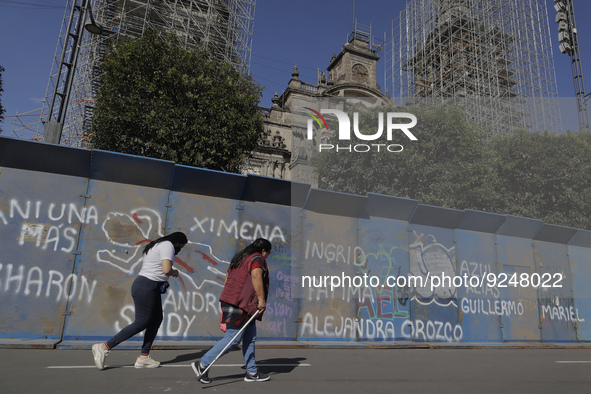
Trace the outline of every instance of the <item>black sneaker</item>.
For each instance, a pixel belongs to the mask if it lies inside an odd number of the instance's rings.
[[[270,379],[270,375],[260,372],[254,373],[256,374],[251,374],[247,372],[245,375],[244,381],[249,382],[259,382],[266,381]]]
[[[199,381],[204,384],[208,384],[212,382],[212,381],[208,376],[209,371],[208,371],[204,374],[203,372],[204,370],[200,365],[199,361],[196,361],[190,364]]]

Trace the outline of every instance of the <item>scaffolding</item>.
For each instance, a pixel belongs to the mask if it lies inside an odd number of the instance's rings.
[[[540,132],[560,132],[560,113],[558,104],[556,78],[550,41],[550,30],[545,0],[411,0],[392,23],[392,39],[388,48],[386,70],[387,86],[395,103],[399,105],[427,104],[432,105],[464,105],[469,119],[487,130],[489,135],[508,134],[521,127]]]
[[[155,29],[165,34],[173,33],[186,48],[201,46],[211,50],[218,57],[233,64],[236,69],[245,73],[249,72],[256,0],[68,0],[44,101],[39,120],[28,123],[18,119],[14,121],[13,134],[16,138],[43,140],[45,123],[56,116],[56,102],[68,96],[67,111],[63,124],[61,144],[80,147],[88,147],[94,105],[100,83],[100,65],[110,41],[123,41],[139,37],[149,29]],[[83,24],[87,10],[104,29],[103,34],[97,35],[86,32],[79,34],[72,29]],[[71,94],[65,95],[65,87],[70,69],[72,67]],[[66,59],[71,59],[74,51],[79,51],[73,68]]]

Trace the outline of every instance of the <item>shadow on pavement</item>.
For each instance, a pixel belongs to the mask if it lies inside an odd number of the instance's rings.
[[[301,357],[295,358],[275,358],[256,361],[261,371],[270,375],[272,380],[274,375],[288,373],[292,372],[296,367],[302,363],[307,358]],[[237,374],[214,376],[210,373],[210,378],[214,381],[210,384],[201,384],[203,389],[219,387],[225,385],[239,382],[243,382],[245,372],[241,372],[243,373]],[[246,369],[243,365],[241,369]]]
[[[178,355],[173,359],[166,361],[161,361],[162,366],[163,365],[167,364],[171,364],[179,362],[192,362],[196,360],[201,358],[209,349],[205,349],[197,352],[182,354],[183,355]]]
[[[257,365],[261,368],[261,371],[267,373],[271,374],[288,373],[293,371],[302,361],[307,359],[303,357],[298,357],[296,358],[276,358],[257,361]]]

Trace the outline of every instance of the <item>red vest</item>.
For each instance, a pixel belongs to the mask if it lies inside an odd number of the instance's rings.
[[[269,285],[268,271],[266,262],[262,255],[257,252],[244,258],[239,267],[235,269],[228,270],[226,283],[218,301],[227,303],[232,305],[237,306],[249,314],[258,308],[258,298],[254,289],[250,273],[252,261],[256,256],[263,260],[263,284],[265,295],[265,301],[267,300]],[[259,314],[258,320],[262,317]]]

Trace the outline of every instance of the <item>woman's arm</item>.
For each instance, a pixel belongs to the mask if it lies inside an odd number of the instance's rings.
[[[171,268],[173,264],[171,260],[167,259],[162,259],[164,260],[161,260],[163,272],[166,276],[171,276],[175,278],[179,276],[179,271],[175,269]]]
[[[258,298],[258,308],[261,312],[266,309],[266,305],[264,288],[263,281],[263,268],[256,268],[251,271],[251,278],[254,289]]]

